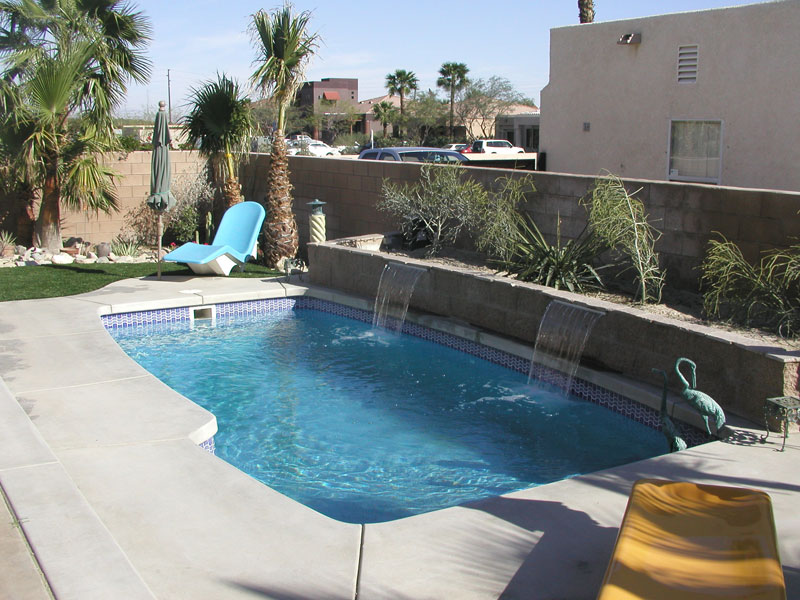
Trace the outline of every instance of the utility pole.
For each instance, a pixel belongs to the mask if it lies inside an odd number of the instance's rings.
[[[171,103],[171,90],[170,73],[170,69],[167,69],[168,91],[168,123],[172,124]]]

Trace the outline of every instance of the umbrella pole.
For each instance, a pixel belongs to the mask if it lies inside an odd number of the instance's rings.
[[[158,262],[157,271],[157,279],[161,280],[161,264],[162,242],[163,226],[162,219],[162,215],[159,211],[158,218],[158,228],[157,232],[158,236],[158,245],[157,264]]]

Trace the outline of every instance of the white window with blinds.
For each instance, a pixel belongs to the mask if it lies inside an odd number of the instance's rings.
[[[716,120],[671,120],[668,168],[668,180],[719,184],[720,180],[722,141],[722,121]]]
[[[699,62],[699,52],[698,45],[688,45],[684,46],[680,46],[678,50],[677,77],[678,83],[696,83],[698,74]]]

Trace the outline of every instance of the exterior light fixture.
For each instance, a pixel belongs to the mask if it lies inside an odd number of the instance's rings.
[[[618,39],[617,44],[620,45],[626,45],[641,44],[641,33],[629,33],[623,35]]]

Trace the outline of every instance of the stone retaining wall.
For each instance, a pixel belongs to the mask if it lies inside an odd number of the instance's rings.
[[[759,423],[763,423],[763,404],[766,397],[797,394],[800,352],[766,346],[757,340],[652,314],[644,311],[549,288],[465,269],[392,256],[384,253],[339,245],[334,242],[309,245],[310,281],[315,284],[370,298],[374,297],[384,265],[391,260],[426,266],[427,273],[419,279],[411,300],[411,309],[462,320],[478,327],[530,344],[534,343],[540,321],[549,302],[558,299],[604,311],[606,315],[597,322],[584,351],[584,359],[594,367],[619,372],[626,377],[659,386],[661,380],[652,374],[651,367],[671,371],[677,357],[685,356],[697,362],[698,388],[714,397],[725,410]],[[671,373],[670,388],[680,392],[679,380]]]

